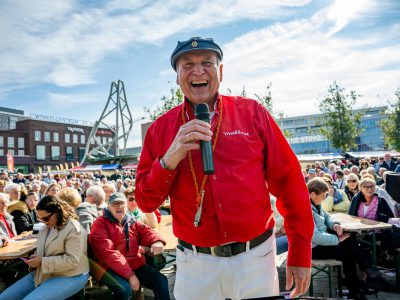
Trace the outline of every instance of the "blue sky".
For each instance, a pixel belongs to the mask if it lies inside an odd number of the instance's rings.
[[[266,84],[271,82],[274,107],[289,116],[295,116],[318,112],[318,99],[325,95],[329,84],[335,80],[349,91],[353,89],[363,96],[357,102],[357,107],[385,105],[400,85],[400,0],[338,0],[334,1],[284,0],[165,1],[127,0],[92,1],[64,0],[0,0],[0,106],[21,109],[27,114],[41,114],[94,121],[99,117],[104,108],[109,92],[111,81],[124,80],[129,106],[135,119],[145,115],[143,107],[154,108],[175,82],[175,74],[170,65],[169,58],[178,40],[185,40],[192,36],[213,37],[224,50],[224,79],[220,89],[224,94],[228,88],[239,94],[244,85],[249,96],[265,93]],[[141,144],[139,121],[134,126],[129,145],[136,146]]]

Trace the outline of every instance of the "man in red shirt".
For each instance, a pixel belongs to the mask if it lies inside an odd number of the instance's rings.
[[[311,258],[311,240],[314,227],[308,193],[298,160],[280,130],[267,110],[253,99],[221,95],[218,91],[223,72],[221,48],[211,39],[195,37],[179,43],[171,56],[171,65],[177,73],[177,81],[185,96],[184,103],[172,109],[155,121],[147,132],[136,176],[136,199],[141,209],[146,212],[154,211],[169,195],[170,199],[174,234],[178,237],[177,256],[177,273],[174,291],[176,299],[240,299],[273,296],[279,294],[278,278],[275,265],[275,239],[273,233],[274,221],[269,196],[269,192],[277,197],[277,206],[284,219],[289,245],[286,288],[290,289],[295,281],[295,289],[291,292],[292,297],[305,293],[309,287]],[[215,173],[204,176],[199,141],[211,141]],[[195,106],[202,103],[208,104],[211,115],[211,125],[194,117]]]

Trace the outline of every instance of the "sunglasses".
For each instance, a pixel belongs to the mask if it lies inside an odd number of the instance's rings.
[[[375,189],[375,185],[371,185],[369,186],[364,186],[365,189]]]
[[[136,201],[135,196],[134,195],[130,195],[129,197],[128,195],[128,199],[130,202],[135,201]]]
[[[38,217],[38,220],[42,222],[48,222],[54,213],[51,213],[51,214],[45,217],[41,218]]]
[[[348,180],[348,183],[353,183],[357,182],[357,180]]]

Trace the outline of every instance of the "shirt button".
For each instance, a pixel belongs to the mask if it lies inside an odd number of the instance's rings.
[[[222,209],[222,203],[218,203],[219,208]]]
[[[224,237],[227,237],[227,232],[224,232]]]
[[[215,175],[213,175],[213,179],[216,180],[217,180],[217,176]]]

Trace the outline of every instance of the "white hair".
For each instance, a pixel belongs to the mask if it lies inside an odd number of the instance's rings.
[[[13,183],[9,183],[11,184],[6,185],[5,189],[5,193],[9,194],[13,192],[13,191],[17,191],[20,192],[22,188],[20,184]]]
[[[87,197],[88,195],[93,196],[94,200],[94,201],[98,206],[105,202],[105,193],[102,187],[98,185],[93,185],[87,189],[86,193]]]
[[[4,193],[0,193],[0,200],[3,200],[7,205],[10,201],[10,198],[8,194]]]

